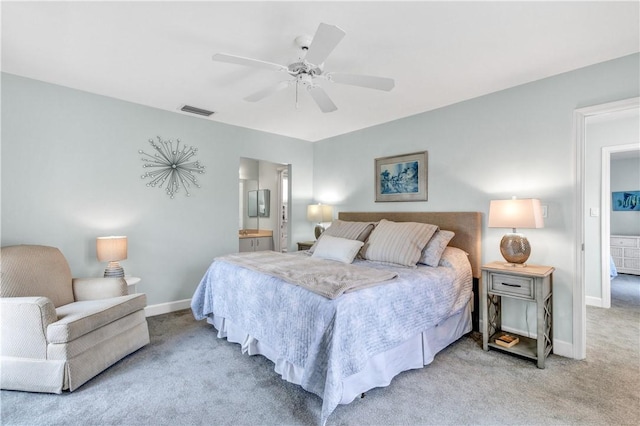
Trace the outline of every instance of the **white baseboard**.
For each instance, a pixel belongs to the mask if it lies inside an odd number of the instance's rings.
[[[149,317],[169,313],[190,308],[191,299],[185,299],[183,300],[176,301],[153,305],[145,307],[145,316]]]
[[[603,307],[603,305],[602,298],[589,296],[585,296],[585,302],[587,306]]]
[[[562,341],[557,339],[553,339],[553,354],[569,358],[574,358],[573,345],[571,342]]]

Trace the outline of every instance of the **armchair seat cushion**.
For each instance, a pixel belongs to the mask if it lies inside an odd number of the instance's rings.
[[[142,294],[130,295],[104,299],[74,302],[58,307],[56,311],[58,321],[48,325],[46,332],[48,343],[53,344],[67,343],[76,339],[124,317],[134,312],[143,310],[146,305],[146,295]]]
[[[111,348],[105,344],[121,335],[125,335],[132,329],[143,324],[146,328],[146,318],[143,310],[138,310],[107,325],[101,327],[67,343],[50,343],[47,347],[47,359],[52,360],[56,360],[73,359],[89,351],[93,348],[102,347],[101,352],[110,352],[117,351],[119,347]]]

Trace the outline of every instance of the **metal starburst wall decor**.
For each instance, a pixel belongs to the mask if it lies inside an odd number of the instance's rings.
[[[149,187],[165,187],[165,192],[173,199],[175,194],[179,192],[181,188],[185,190],[186,196],[191,196],[189,190],[192,186],[200,188],[195,175],[204,173],[204,166],[197,161],[191,161],[192,157],[196,155],[198,148],[184,146],[180,149],[180,140],[176,139],[175,148],[172,140],[163,141],[158,135],[156,144],[153,139],[149,139],[149,142],[156,152],[152,155],[140,150],[138,152],[143,155],[141,159],[144,163],[143,168],[153,170],[145,172],[141,177],[143,179],[149,178],[151,180],[145,185]]]

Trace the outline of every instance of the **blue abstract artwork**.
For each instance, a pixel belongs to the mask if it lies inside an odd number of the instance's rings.
[[[380,194],[410,194],[419,192],[419,161],[411,161],[409,162],[402,162],[382,165],[380,169]]]
[[[612,192],[612,207],[614,211],[640,211],[640,191],[622,191],[618,192]]]

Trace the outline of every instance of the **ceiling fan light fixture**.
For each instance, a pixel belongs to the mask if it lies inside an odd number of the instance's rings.
[[[255,59],[221,53],[214,54],[212,60],[217,61],[286,73],[295,78],[290,83],[295,83],[296,93],[296,109],[298,105],[298,89],[300,85],[304,86],[320,109],[324,113],[335,111],[337,108],[322,87],[314,83],[314,78],[319,78],[329,82],[386,91],[392,90],[395,84],[393,79],[389,78],[343,73],[324,73],[324,66],[325,60],[347,34],[337,26],[321,23],[313,37],[301,35],[294,39],[295,43],[305,52],[298,61],[292,63],[287,66]],[[274,87],[264,89],[243,99],[253,102],[260,100],[288,86],[286,83],[281,82]]]
[[[295,38],[295,44],[301,49],[307,51],[312,41],[312,37],[307,35],[302,35]]]

